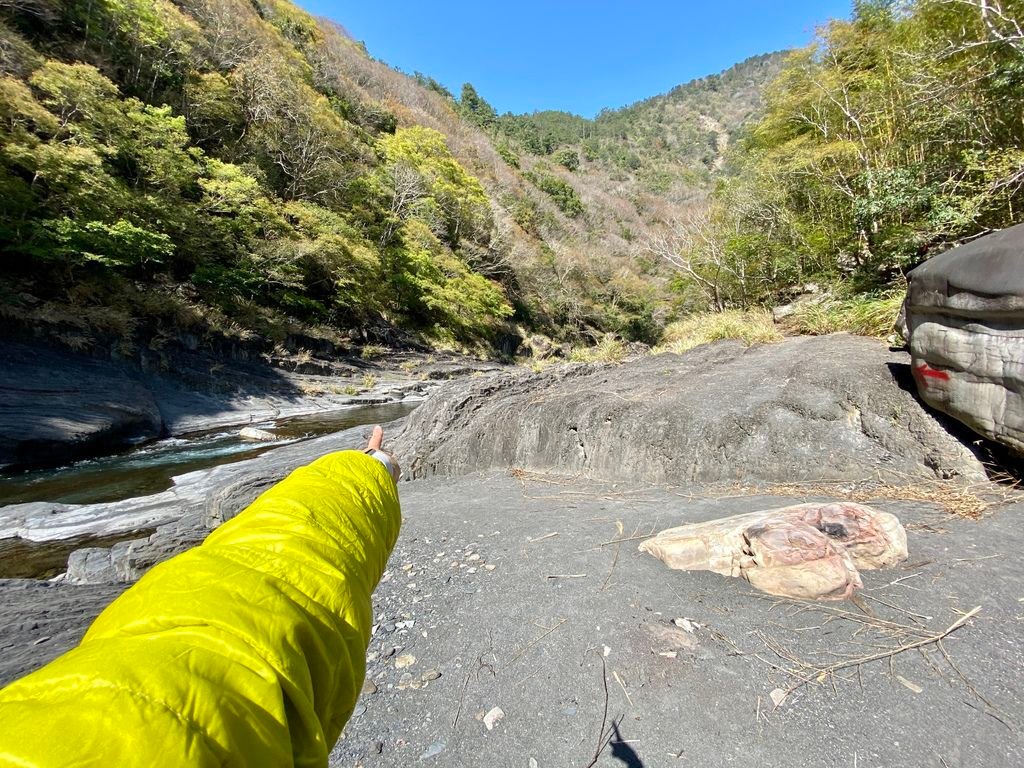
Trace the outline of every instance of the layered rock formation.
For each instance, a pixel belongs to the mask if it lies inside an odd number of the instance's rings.
[[[618,366],[574,366],[536,374],[520,370],[452,383],[410,416],[408,428],[392,446],[410,477],[449,476],[495,467],[517,467],[561,474],[682,485],[738,480],[801,481],[879,479],[897,483],[944,478],[983,479],[985,470],[969,449],[901,385],[911,386],[906,353],[892,352],[880,341],[843,335],[793,338],[778,344],[745,348],[737,342],[717,342],[683,354],[650,356]]]
[[[904,307],[906,329],[918,391],[927,404],[956,418],[983,436],[1004,443],[1019,453],[1024,453],[1024,223],[980,239],[930,259],[908,274],[908,295]]]
[[[36,463],[58,464],[72,458],[114,450],[134,440],[153,439],[163,431],[163,419],[153,394],[127,368],[110,363],[41,347],[11,344],[0,347],[0,466]]]

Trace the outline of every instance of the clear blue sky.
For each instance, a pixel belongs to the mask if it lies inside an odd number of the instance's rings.
[[[340,23],[376,57],[407,72],[419,71],[437,79],[457,95],[462,83],[469,81],[499,111],[526,112],[558,108],[591,117],[603,107],[618,107],[666,91],[680,83],[724,69],[754,54],[808,44],[816,26],[831,18],[849,17],[851,0],[660,0],[648,2],[624,0],[520,0],[516,2],[448,2],[444,0],[297,0],[307,10]]]

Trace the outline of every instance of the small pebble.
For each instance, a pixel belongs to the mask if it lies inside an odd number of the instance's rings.
[[[496,566],[497,565],[491,564],[489,563],[484,566],[485,570],[490,571],[491,571],[495,570]]]
[[[504,718],[505,714],[503,710],[499,707],[494,707],[484,715],[483,722],[487,730],[490,731],[494,729],[498,722]]]
[[[441,672],[435,669],[431,669],[423,673],[420,680],[427,681],[431,681],[439,679],[441,676]]]
[[[395,659],[395,667],[398,669],[403,669],[411,666],[416,663],[416,657],[411,654],[402,654]]]
[[[367,695],[371,695],[377,693],[378,689],[377,685],[373,681],[369,679],[365,681],[361,691],[362,694]]]
[[[445,749],[446,745],[444,741],[439,740],[430,745],[420,756],[419,759],[422,760],[428,759],[436,756],[442,753]]]

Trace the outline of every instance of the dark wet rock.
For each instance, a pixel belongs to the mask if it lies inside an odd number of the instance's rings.
[[[410,416],[407,429],[393,445],[410,477],[452,476],[489,468],[512,467],[571,475],[677,484],[749,480],[788,482],[877,478],[898,483],[944,478],[983,479],[985,470],[974,454],[907,390],[909,357],[874,340],[842,335],[794,338],[778,344],[746,348],[734,341],[701,346],[684,355],[655,355],[616,366],[567,366],[537,374],[519,370],[452,383]]]
[[[158,351],[144,350],[135,363],[85,355],[40,344],[0,340],[0,468],[19,466],[57,466],[79,458],[109,454],[133,444],[166,435],[170,436],[223,427],[237,427],[346,407],[418,400],[445,379],[498,369],[497,364],[458,356],[408,354],[387,355],[376,361],[346,358],[304,365],[293,360],[291,365],[254,352],[233,354],[224,359],[184,347],[165,360]]]
[[[113,451],[133,443],[158,437],[163,429],[163,420],[157,403],[150,391],[130,369],[122,365],[44,347],[4,342],[0,347],[0,466],[58,465],[73,459]]]

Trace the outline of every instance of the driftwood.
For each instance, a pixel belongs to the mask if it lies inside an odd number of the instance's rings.
[[[679,570],[705,570],[745,579],[758,589],[770,594],[802,599],[839,600],[849,598],[862,584],[858,571],[889,567],[907,559],[906,531],[894,515],[852,502],[804,504],[744,514],[704,523],[686,525],[666,530],[643,542],[638,548],[659,558],[671,568]]]

